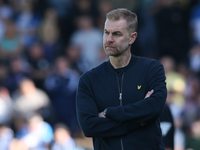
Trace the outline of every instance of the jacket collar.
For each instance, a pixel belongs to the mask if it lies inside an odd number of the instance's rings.
[[[134,55],[133,56],[132,54],[131,59],[129,63],[126,67],[126,70],[135,65],[136,61],[137,61],[138,57]],[[112,65],[109,59],[106,63],[106,65],[109,71],[114,72],[115,72],[115,69]]]

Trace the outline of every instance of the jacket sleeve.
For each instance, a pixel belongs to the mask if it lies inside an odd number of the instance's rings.
[[[153,60],[152,59],[151,65],[147,68],[149,68],[148,73],[147,80],[146,80],[148,85],[147,86],[148,91],[152,90],[153,89],[154,90],[153,94],[149,97],[134,103],[129,104],[125,106],[112,107],[108,107],[107,110],[107,117],[116,121],[122,122],[129,121],[136,123],[145,123],[150,121],[155,120],[160,116],[163,110],[167,95],[167,92],[165,79],[166,79],[163,66],[157,61]]]
[[[77,111],[77,116],[79,124],[83,132],[86,137],[106,137],[121,136],[131,132],[139,127],[141,126],[134,123],[132,123],[124,122],[124,123],[112,120],[112,119],[98,117],[98,113],[99,113],[94,99],[92,96],[92,89],[89,82],[90,82],[88,78],[84,76],[84,79],[82,76],[80,79],[78,87],[76,99]]]

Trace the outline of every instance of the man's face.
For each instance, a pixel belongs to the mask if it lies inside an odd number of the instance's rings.
[[[125,19],[121,19],[117,21],[109,20],[107,19],[105,23],[104,31],[103,42],[104,52],[105,50],[106,55],[111,56],[118,56],[120,55],[129,48],[130,48],[130,44],[133,44],[131,43],[130,42],[130,38],[126,28],[126,21]]]

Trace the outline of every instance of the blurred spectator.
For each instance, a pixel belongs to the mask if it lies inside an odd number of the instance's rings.
[[[2,84],[7,88],[8,88],[9,91],[11,95],[12,95],[14,91],[18,89],[19,84],[21,80],[22,79],[29,76],[28,68],[27,64],[23,58],[21,57],[15,57],[10,60],[9,59],[9,63],[8,70],[9,68],[8,74],[4,80],[3,80]]]
[[[56,124],[55,128],[54,129],[54,141],[51,147],[51,150],[77,150],[76,147],[74,139],[71,136],[71,134],[67,126],[63,124]]]
[[[76,0],[76,5],[75,9],[76,9],[75,15],[76,17],[85,15],[86,16],[91,16],[91,18],[95,23],[98,13],[97,4],[96,6],[97,2],[98,1],[90,0]]]
[[[50,65],[46,57],[45,56],[45,52],[42,44],[38,42],[37,42],[32,45],[31,46],[28,52],[28,56],[27,56],[30,69],[30,75],[34,82],[36,86],[37,87],[41,89],[45,88],[44,87],[44,82],[45,78],[50,71]]]
[[[80,76],[83,72],[82,71],[82,63],[80,59],[79,59],[81,54],[81,50],[79,46],[74,45],[71,45],[67,46],[65,53],[66,53],[66,56],[70,63],[71,68],[77,70],[75,71],[79,72]],[[108,57],[105,53],[103,49],[103,46],[99,51],[99,62],[103,62],[107,60],[108,60]]]
[[[10,144],[9,149],[10,150],[28,150],[28,148],[23,142],[19,140],[14,138],[14,140],[13,138]]]
[[[106,17],[106,14],[112,10],[113,6],[113,4],[108,0],[103,0],[99,1],[98,7],[99,13],[98,11],[98,16],[96,20],[97,20],[97,25],[103,32],[104,28],[104,25]]]
[[[175,67],[177,66],[175,61],[173,57],[167,56],[165,56],[160,58],[160,61],[163,65],[165,70],[167,86],[168,91],[172,91],[177,92],[181,94],[183,94],[184,91],[186,86],[185,79],[185,77],[183,75],[176,71],[177,68]],[[184,101],[182,101],[181,105],[184,105]]]
[[[0,18],[5,20],[11,18],[13,14],[13,12],[10,6],[7,4],[5,4],[7,3],[3,0],[0,2]]]
[[[3,87],[0,87],[0,125],[11,125],[12,118],[13,112],[13,104],[12,100],[10,96],[10,94],[7,88]]]
[[[70,68],[68,60],[62,56],[61,56],[56,59],[55,66],[55,70],[49,75],[47,77],[45,81],[45,88],[49,95],[52,102],[54,109],[55,107],[56,123],[61,122],[67,125],[72,133],[72,135],[77,133],[79,131],[79,127],[77,121],[76,115],[75,100],[75,95],[79,78],[79,74],[74,70]]]
[[[17,91],[13,94],[14,102],[14,108],[16,112],[17,115],[17,113],[20,115],[32,113],[38,113],[45,119],[49,119],[50,115],[50,101],[48,95],[42,90],[37,88],[32,80],[27,78],[25,78],[20,81],[20,86],[18,91]]]
[[[195,45],[190,49],[189,54],[189,62],[191,63],[189,63],[191,71],[192,71],[199,76],[199,80],[200,78],[200,44],[196,44],[198,45]]]
[[[77,30],[80,30],[80,27],[84,26],[83,24],[79,24],[80,22],[76,20],[79,20],[80,16],[89,16],[91,20],[92,24],[92,26],[95,26],[96,28],[98,17],[98,12],[99,12],[97,4],[97,0],[75,0],[75,6],[74,10],[73,23],[74,29],[69,38],[69,42],[71,42],[71,39],[70,39]]]
[[[43,44],[44,49],[44,53],[45,57],[48,61],[49,63],[53,64],[56,56],[61,53],[59,49],[57,48],[58,46],[58,42],[60,35],[60,30],[58,24],[58,18],[56,10],[52,8],[46,9],[44,19],[42,21],[39,32],[40,38]]]
[[[200,90],[200,82],[198,78],[194,76],[191,75],[187,77],[187,86],[185,92],[186,101],[184,109],[183,118],[184,116],[184,126],[186,133],[190,128],[191,124],[197,119],[200,117],[200,108],[199,104]]]
[[[52,128],[47,122],[43,121],[43,119],[40,115],[36,114],[34,114],[30,116],[27,116],[28,121],[18,132],[24,132],[19,137],[17,132],[17,137],[19,139],[18,144],[20,141],[22,145],[25,145],[23,146],[28,148],[26,149],[48,150],[48,148],[50,144],[53,140],[53,130]]]
[[[8,69],[9,69],[7,65],[3,64],[0,64],[0,85],[3,85],[4,80],[7,78],[8,73]]]
[[[156,23],[157,37],[158,41],[158,45],[160,56],[168,55],[172,57],[178,62],[185,61],[185,57],[186,58],[189,45],[189,41],[188,36],[189,38],[188,31],[188,18],[184,11],[180,9],[175,0],[158,0],[156,6],[155,4],[154,12],[154,16]]]
[[[6,29],[5,24],[5,23],[0,17],[0,40],[1,40],[5,33],[5,29],[6,31],[5,27]]]
[[[158,48],[158,41],[156,24],[155,19],[153,15],[153,11],[152,7],[154,7],[155,0],[151,0],[147,1],[146,0],[142,0],[138,3],[141,5],[139,5],[137,14],[138,16],[138,25],[139,23],[138,32],[138,36],[136,42],[132,47],[132,53],[134,54],[143,56],[151,58],[158,58],[159,53]]]
[[[101,63],[100,60],[100,51],[102,47],[102,38],[103,34],[102,31],[97,28],[96,29],[93,25],[92,19],[88,16],[79,16],[77,19],[77,26],[80,28],[72,35],[71,40],[71,44],[77,46],[79,46],[80,50],[80,68],[82,72],[84,72],[96,66]]]
[[[160,117],[160,125],[162,133],[162,139],[165,149],[166,150],[174,150],[174,123],[170,108],[169,108],[168,104],[165,104],[163,112]]]
[[[192,39],[195,44],[195,42],[199,44],[200,44],[200,1],[191,9],[190,20],[190,27],[192,31]]]
[[[187,149],[185,150],[198,150],[200,147],[200,120],[198,120],[194,121],[191,125],[191,134],[187,137],[186,146]]]
[[[0,1],[0,41],[3,36],[5,32],[5,22],[6,20],[11,18],[13,14],[11,7],[8,5],[6,5],[4,1]]]
[[[6,126],[0,126],[0,142],[1,150],[9,150],[10,144],[14,136],[14,133],[11,128],[10,128]]]
[[[72,69],[76,70],[79,74],[80,74],[84,73],[81,71],[79,59],[80,57],[80,50],[79,46],[72,45],[68,45],[65,50],[65,53],[66,57],[68,60]]]
[[[49,2],[48,2],[51,7],[54,7],[60,18],[64,18],[69,16],[71,12],[73,7],[72,7],[74,2],[72,1],[74,0],[49,0]]]
[[[168,92],[167,99],[168,100],[166,100],[169,105],[172,115],[174,119],[174,128],[175,126],[174,135],[174,150],[184,150],[185,144],[185,134],[183,131],[183,120],[182,116],[184,109],[185,102],[185,98],[183,94],[185,92],[186,82],[184,76],[177,72],[176,69],[176,64],[173,58],[168,56],[167,56],[160,58],[160,61],[163,65],[165,70],[167,87]]]
[[[34,1],[28,0],[24,0],[26,1],[21,0],[23,1],[19,1],[15,2],[18,3],[19,7],[19,12],[16,18],[16,25],[22,39],[22,41],[26,47],[31,45],[34,41],[36,41],[38,37],[37,35],[37,31],[40,24],[41,19],[41,15],[33,12],[33,7],[32,2]]]
[[[6,24],[6,28],[5,35],[3,37],[0,42],[0,59],[3,63],[7,64],[8,63],[8,59],[10,59],[12,57],[20,55],[23,51],[23,46],[18,33],[16,30],[15,24],[11,21],[13,20],[8,20]]]
[[[74,19],[76,15],[75,13],[77,12],[75,8],[75,6],[76,0],[48,0],[48,5],[52,8],[54,8],[57,14],[57,18],[58,26],[60,31],[60,35],[59,44],[61,47],[61,49],[65,48],[67,43],[68,43],[69,38],[74,30],[75,28],[73,22]],[[58,50],[60,51],[59,48]]]

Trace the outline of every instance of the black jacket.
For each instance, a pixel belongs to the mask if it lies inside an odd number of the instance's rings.
[[[94,150],[165,150],[161,140],[162,135],[161,134],[159,119],[158,119],[163,110],[167,94],[164,70],[162,65],[156,60],[133,56],[132,55],[131,61],[126,68],[123,79],[122,100],[122,106],[120,105],[118,84],[117,76],[115,70],[110,63],[110,61],[105,62],[99,66],[83,74],[80,78],[77,94],[77,114],[79,123],[86,137],[93,137]],[[103,111],[107,107],[107,118],[99,118],[98,113]],[[144,99],[148,91],[153,89],[154,93],[148,98]],[[144,122],[146,124],[141,126]]]

